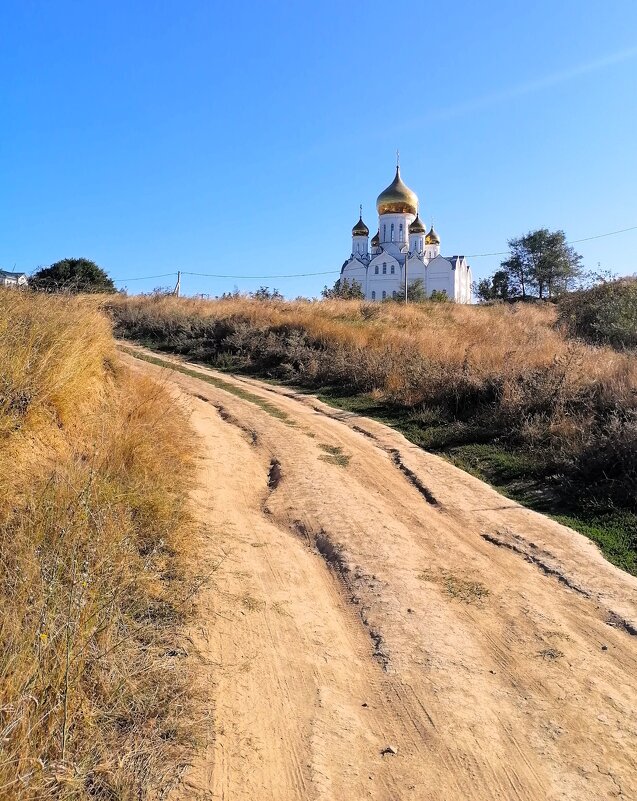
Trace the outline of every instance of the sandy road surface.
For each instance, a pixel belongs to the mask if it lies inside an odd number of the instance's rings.
[[[192,423],[202,438],[201,485],[194,494],[207,532],[204,559],[219,560],[214,583],[201,597],[201,626],[193,635],[203,658],[212,717],[208,745],[186,776],[180,798],[237,801],[408,799],[457,801],[637,798],[637,581],[608,564],[587,539],[511,501],[451,465],[410,445],[401,435],[373,421],[331,409],[311,397],[187,365],[189,369],[223,380],[218,386],[124,356],[127,363],[173,384],[192,409]]]

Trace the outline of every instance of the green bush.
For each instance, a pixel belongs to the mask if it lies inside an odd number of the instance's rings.
[[[115,293],[116,289],[112,280],[105,271],[92,261],[84,258],[66,258],[55,263],[48,267],[41,268],[34,273],[29,282],[31,288],[39,291],[75,293]]]
[[[595,344],[606,344],[618,349],[630,349],[637,348],[637,276],[603,283],[592,288],[565,295],[559,301],[558,323],[564,325],[568,334]]]

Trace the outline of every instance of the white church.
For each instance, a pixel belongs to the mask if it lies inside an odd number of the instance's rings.
[[[408,286],[420,278],[428,298],[435,291],[458,303],[470,303],[472,277],[470,268],[464,256],[440,256],[440,239],[433,226],[427,231],[419,216],[417,195],[403,183],[398,165],[394,181],[378,196],[376,204],[379,217],[378,230],[369,243],[369,230],[362,219],[362,208],[358,221],[352,229],[352,253],[341,269],[341,281],[359,282],[367,300],[379,300],[404,297],[406,271]]]

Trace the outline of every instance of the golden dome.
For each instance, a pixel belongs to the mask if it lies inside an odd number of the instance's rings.
[[[417,215],[415,220],[409,225],[409,234],[419,234],[426,233],[426,228],[420,219],[418,215]]]
[[[403,183],[400,176],[400,170],[397,165],[394,181],[377,197],[377,210],[380,215],[391,213],[405,213],[417,215],[418,199],[416,194]]]
[[[371,247],[375,247],[379,246],[380,242],[379,231],[377,231],[377,232],[373,237],[371,241]]]
[[[369,236],[369,229],[362,220],[362,212],[358,221],[352,229],[352,236]]]
[[[432,224],[430,231],[426,234],[425,243],[429,245],[440,245],[440,239]]]

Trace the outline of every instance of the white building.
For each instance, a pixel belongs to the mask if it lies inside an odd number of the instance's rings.
[[[359,282],[367,300],[381,300],[393,297],[404,297],[406,265],[408,286],[420,278],[428,298],[435,291],[444,293],[457,303],[470,303],[472,277],[470,268],[464,256],[440,256],[440,239],[432,224],[428,233],[418,214],[418,199],[415,193],[402,182],[398,165],[394,181],[377,197],[378,230],[369,244],[369,230],[362,219],[362,212],[352,231],[352,253],[341,269],[341,280]]]
[[[5,270],[0,269],[0,287],[23,287],[27,285],[28,281],[26,273],[5,271]]]

